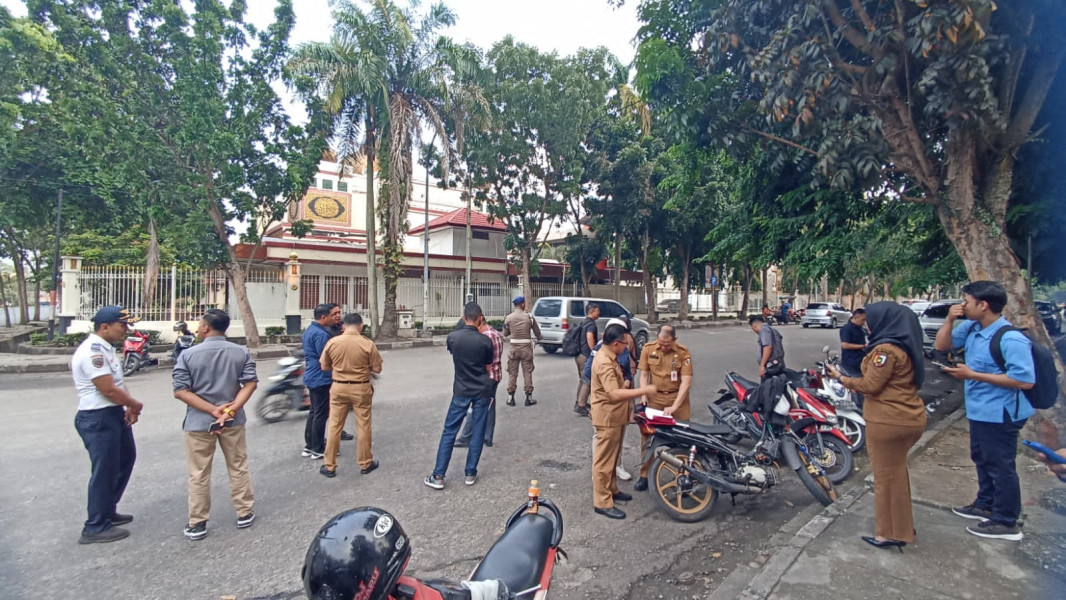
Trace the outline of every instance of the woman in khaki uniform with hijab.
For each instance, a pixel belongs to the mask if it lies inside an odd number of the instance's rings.
[[[922,333],[916,314],[908,308],[893,302],[880,302],[866,307],[867,321],[871,334],[867,353],[862,363],[862,378],[842,377],[838,370],[828,367],[829,376],[840,380],[845,387],[865,394],[864,415],[867,422],[867,447],[874,474],[876,536],[862,536],[863,540],[877,548],[901,548],[915,540],[915,536],[907,458],[908,451],[918,440],[925,430],[927,414],[918,392],[924,381],[924,357],[922,353]]]

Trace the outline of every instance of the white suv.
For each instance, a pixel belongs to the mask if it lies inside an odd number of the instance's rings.
[[[630,319],[631,331],[637,345],[637,359],[650,334],[650,327],[646,321],[635,317],[622,305],[612,300],[584,297],[544,297],[536,300],[532,312],[541,330],[543,338],[540,344],[548,354],[553,354],[559,350],[567,331],[572,327],[578,326],[585,320],[585,308],[588,303],[594,303],[601,308],[600,316],[597,320],[598,329],[601,334],[611,318],[626,316]]]

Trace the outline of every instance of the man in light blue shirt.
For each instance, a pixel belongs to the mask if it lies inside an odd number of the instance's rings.
[[[936,349],[943,352],[959,346],[965,346],[965,364],[943,369],[946,374],[965,381],[965,406],[970,425],[971,458],[977,469],[979,490],[975,501],[970,505],[953,509],[954,514],[981,522],[966,529],[979,537],[1020,541],[1023,535],[1017,523],[1021,510],[1020,484],[1016,469],[1016,452],[1019,433],[1034,410],[1023,392],[1035,384],[1035,372],[1029,339],[1018,331],[1009,331],[1001,337],[1000,346],[1006,369],[1000,369],[993,357],[990,344],[997,330],[1012,325],[1001,315],[1008,297],[1001,284],[990,281],[974,281],[963,288],[964,302],[952,307],[935,340]],[[954,328],[954,321],[966,317],[970,322]]]

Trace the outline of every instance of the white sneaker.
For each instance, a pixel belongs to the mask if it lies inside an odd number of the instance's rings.
[[[615,470],[617,478],[624,481],[628,481],[632,479],[632,475],[627,471],[626,471],[622,465],[617,465]]]

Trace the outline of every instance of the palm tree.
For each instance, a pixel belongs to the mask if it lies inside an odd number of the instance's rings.
[[[295,72],[302,72],[316,79],[339,118],[339,133],[356,132],[360,123],[367,136],[360,148],[368,157],[368,183],[373,182],[372,153],[376,156],[378,139],[385,144],[380,159],[383,203],[376,208],[368,193],[368,216],[380,217],[384,239],[381,245],[386,298],[379,335],[386,338],[395,337],[398,329],[397,282],[402,273],[403,239],[407,229],[407,212],[412,192],[412,152],[414,140],[421,140],[421,128],[424,122],[443,139],[448,138],[437,109],[446,90],[446,72],[438,47],[443,43],[437,31],[455,23],[455,15],[442,3],[432,4],[424,14],[418,15],[412,11],[419,3],[411,2],[412,9],[403,9],[391,0],[373,0],[367,12],[349,0],[335,0],[333,16],[335,21],[333,39],[325,45],[310,44],[299,49],[291,64]],[[370,234],[374,219],[368,218],[368,261],[374,259]],[[442,167],[448,172],[447,152]]]

